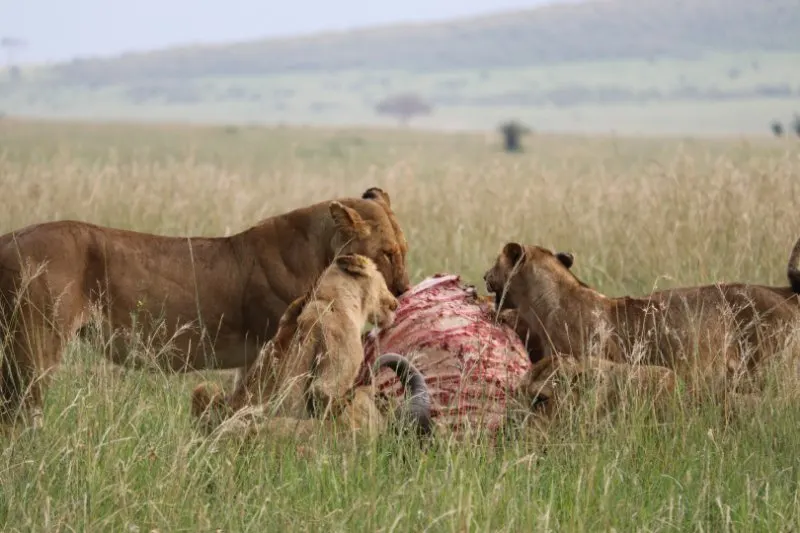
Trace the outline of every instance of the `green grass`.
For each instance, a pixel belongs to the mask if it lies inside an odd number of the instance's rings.
[[[714,416],[693,415],[663,428],[635,419],[585,435],[578,424],[546,446],[510,440],[501,446],[440,444],[424,454],[415,453],[409,444],[387,439],[355,450],[336,444],[316,446],[307,443],[262,441],[251,444],[214,447],[198,440],[188,424],[187,390],[178,379],[121,375],[75,366],[64,371],[48,402],[46,430],[6,445],[1,456],[0,519],[4,531],[136,531],[276,531],[534,531],[633,531],[788,531],[798,523],[797,411],[788,406],[764,408],[757,418],[727,431]]]
[[[414,282],[437,271],[457,272],[483,292],[481,276],[505,241],[514,239],[574,252],[576,274],[609,294],[640,294],[653,288],[732,279],[783,285],[788,251],[800,232],[800,143],[787,140],[693,140],[562,136],[532,136],[523,155],[502,154],[494,137],[355,129],[333,130],[24,123],[0,121],[1,233],[38,221],[69,218],[165,234],[220,235],[243,229],[263,217],[326,198],[357,194],[375,184],[389,191],[410,244],[409,265]],[[321,436],[309,442],[263,440],[212,446],[191,429],[189,409],[190,388],[215,374],[171,376],[120,369],[75,344],[47,396],[43,430],[0,439],[0,528],[4,531],[611,531],[792,531],[800,524],[798,432],[800,412],[787,395],[768,393],[757,411],[726,426],[716,409],[680,409],[662,426],[636,411],[597,427],[576,418],[544,439],[510,434],[497,444],[437,442],[426,454],[390,437],[354,448]]]

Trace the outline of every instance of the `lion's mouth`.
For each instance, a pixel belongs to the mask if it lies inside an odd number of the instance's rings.
[[[393,295],[397,298],[401,297],[411,289],[410,285],[404,284],[399,285],[394,285],[391,291]]]
[[[504,300],[503,298],[502,291],[495,291],[495,304],[498,309],[504,304]]]
[[[504,294],[503,285],[498,283],[487,274],[484,279],[487,292],[494,295],[495,309],[499,311],[501,310],[514,308],[509,301],[508,294]]]
[[[507,292],[505,295],[503,290],[494,290],[495,300],[495,306],[497,310],[513,309],[514,307],[509,298]]]

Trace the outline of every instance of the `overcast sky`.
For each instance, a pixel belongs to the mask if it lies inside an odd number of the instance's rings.
[[[292,35],[328,29],[342,29],[402,21],[423,21],[537,6],[559,0],[191,0],[0,0],[0,37],[12,37],[25,40],[28,46],[17,53],[18,62],[37,62],[69,59],[77,56],[110,55],[126,51],[153,49],[175,44],[245,40],[262,37]]]

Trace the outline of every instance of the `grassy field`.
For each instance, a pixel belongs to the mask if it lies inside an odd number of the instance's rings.
[[[411,91],[432,104],[434,113],[412,119],[418,128],[492,130],[501,122],[514,117],[539,130],[554,132],[617,132],[629,134],[719,134],[742,133],[770,135],[769,123],[776,119],[788,126],[796,112],[800,75],[793,66],[800,62],[799,53],[754,52],[750,53],[710,53],[694,59],[624,60],[591,61],[520,67],[420,71],[396,69],[356,69],[241,76],[202,76],[194,78],[129,82],[97,86],[58,83],[42,72],[25,73],[25,83],[12,83],[0,73],[0,111],[22,116],[137,120],[330,125],[352,124],[395,125],[396,118],[376,115],[373,107],[388,95]]]
[[[176,121],[332,126],[397,124],[397,118],[375,115],[376,104],[399,93],[413,92],[432,106],[434,113],[413,119],[418,128],[445,130],[494,130],[502,120],[517,119],[542,132],[649,134],[770,134],[769,125],[775,119],[787,124],[800,109],[796,104],[800,90],[800,52],[796,32],[800,19],[795,0],[773,0],[755,3],[744,0],[706,0],[690,2],[647,0],[594,0],[551,4],[536,8],[419,24],[399,24],[280,38],[176,47],[104,57],[87,57],[50,65],[21,65],[21,70],[0,68],[0,114],[46,118]],[[64,20],[66,26],[80,25],[81,21]]]
[[[494,136],[351,130],[274,129],[21,123],[0,120],[0,233],[38,221],[68,218],[171,235],[221,235],[244,229],[263,217],[323,199],[358,194],[373,184],[389,190],[410,244],[410,271],[415,282],[435,272],[456,272],[482,289],[481,276],[505,241],[516,239],[574,252],[576,274],[614,296],[685,284],[737,279],[783,285],[788,252],[800,232],[800,143],[793,140],[691,140],[561,136],[529,136],[524,154],[502,154]],[[116,369],[76,344],[47,396],[44,430],[0,441],[0,530],[15,531],[794,531],[800,524],[798,433],[800,411],[781,394],[768,395],[756,414],[726,426],[715,409],[681,412],[669,424],[657,425],[645,417],[628,416],[593,430],[578,422],[542,441],[508,438],[498,446],[440,443],[427,454],[412,453],[404,443],[387,440],[355,450],[334,442],[259,442],[251,445],[211,448],[191,430],[188,393],[203,375],[166,376]]]

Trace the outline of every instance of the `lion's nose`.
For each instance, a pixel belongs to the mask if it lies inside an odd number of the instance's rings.
[[[398,285],[395,285],[394,290],[392,291],[395,297],[399,297],[409,290],[410,290],[410,284],[404,282]]]

